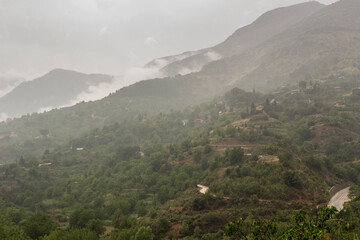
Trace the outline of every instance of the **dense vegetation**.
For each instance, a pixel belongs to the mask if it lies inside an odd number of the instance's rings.
[[[325,216],[322,220],[314,223],[311,210],[318,206],[325,206],[330,197],[329,188],[338,183],[351,182],[355,185],[359,184],[360,163],[357,159],[360,151],[360,83],[359,76],[335,76],[325,81],[306,80],[265,95],[254,92],[250,93],[234,88],[223,96],[203,104],[180,111],[152,115],[138,112],[127,119],[119,118],[119,123],[111,123],[67,140],[60,144],[52,140],[53,134],[46,128],[22,129],[26,141],[16,145],[10,136],[2,138],[0,146],[3,162],[13,162],[0,167],[0,192],[1,202],[0,239],[173,239],[185,237],[189,239],[272,239],[279,238],[299,230],[298,225],[306,225],[317,229],[319,240],[325,236],[334,239],[354,239],[360,228],[359,204],[360,192],[356,187],[352,187],[353,201],[337,214],[331,208],[316,212],[314,216]],[[62,120],[39,114],[38,119],[32,118],[31,122],[41,125],[40,119],[49,124],[53,121],[55,126]],[[199,193],[198,183],[210,188],[206,194]],[[26,151],[18,157],[15,153],[24,146]],[[93,102],[93,106],[100,105],[104,102]]]
[[[133,85],[121,89],[105,98],[98,101],[91,102],[82,102],[72,107],[56,109],[40,114],[36,113],[25,115],[19,118],[0,123],[0,161],[5,162],[33,152],[37,149],[37,154],[41,153],[47,149],[52,149],[61,144],[67,143],[69,138],[79,136],[80,134],[87,133],[90,129],[101,128],[116,123],[121,123],[125,121],[137,121],[161,113],[166,113],[184,108],[190,105],[196,105],[211,99],[219,94],[223,94],[230,87],[225,87],[220,83],[210,82],[203,79],[198,79],[190,74],[190,75],[173,78],[156,79],[139,82]]]

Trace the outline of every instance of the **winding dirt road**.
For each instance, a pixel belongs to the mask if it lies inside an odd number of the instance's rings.
[[[328,207],[330,207],[334,206],[339,211],[343,209],[344,207],[344,203],[350,201],[349,194],[350,187],[348,187],[346,188],[341,190],[336,193],[330,200],[328,204]]]
[[[198,191],[202,194],[206,194],[209,190],[209,187],[198,184],[197,187],[201,189]]]

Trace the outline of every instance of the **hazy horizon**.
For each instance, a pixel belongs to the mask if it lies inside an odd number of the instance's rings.
[[[300,0],[254,1],[240,1],[232,0],[226,1],[214,0],[184,1],[172,1],[158,0],[150,2],[143,0],[132,1],[126,0],[119,1],[111,0],[73,0],[59,1],[53,0],[19,1],[5,0],[0,2],[0,53],[3,59],[0,69],[0,88],[4,89],[4,79],[13,78],[18,78],[22,80],[31,80],[44,74],[55,68],[64,68],[86,73],[101,73],[113,75],[125,75],[128,70],[134,67],[140,67],[147,62],[155,58],[171,55],[212,46],[223,41],[237,29],[252,22],[266,11],[276,8],[304,2]],[[326,5],[336,1],[333,0],[318,1]]]

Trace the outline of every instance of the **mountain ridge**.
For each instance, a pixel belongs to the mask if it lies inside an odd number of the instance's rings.
[[[182,76],[169,77],[160,79],[145,80],[121,89],[101,100],[87,103],[81,103],[69,108],[54,110],[45,114],[36,114],[18,119],[7,124],[3,124],[0,129],[0,136],[13,136],[15,131],[20,136],[23,128],[31,122],[31,126],[39,129],[38,118],[42,121],[41,127],[47,128],[60,136],[58,140],[63,142],[63,137],[68,134],[75,136],[89,129],[105,126],[116,122],[129,121],[146,116],[152,116],[156,114],[182,109],[187,106],[196,105],[220,95],[234,87],[238,87],[245,90],[251,90],[267,92],[282,86],[292,86],[298,82],[304,80],[316,82],[338,77],[348,74],[353,75],[358,74],[360,68],[356,62],[360,41],[359,31],[331,27],[320,30],[316,28],[289,40],[283,37],[277,37],[266,42],[241,54],[207,64],[202,71]],[[56,124],[50,119],[62,119],[61,123]]]
[[[152,66],[156,64],[156,61],[160,62],[164,62],[168,61],[168,64],[160,69],[164,74],[172,76],[179,74],[185,74],[191,72],[197,72],[201,70],[203,66],[215,60],[232,56],[247,50],[261,43],[282,32],[303,19],[324,8],[325,6],[315,1],[311,1],[286,7],[279,8],[266,12],[258,18],[252,23],[237,30],[223,42],[212,47],[191,52],[186,52],[182,54],[158,59],[154,60],[145,66]],[[210,56],[215,54],[215,59]]]
[[[10,92],[0,98],[0,113],[4,113],[10,117],[18,117],[24,114],[36,112],[43,108],[49,107],[56,108],[68,104],[75,99],[77,95],[87,90],[91,86],[96,86],[102,83],[110,83],[114,77],[102,74],[85,74],[71,70],[59,69],[55,69],[40,77],[30,81],[26,81],[21,83]]]
[[[198,77],[205,78],[216,78],[225,79],[225,84],[236,86],[248,90],[255,88],[261,91],[267,91],[290,82],[299,81],[309,77],[314,79],[325,78],[342,71],[351,74],[355,74],[359,73],[359,67],[357,61],[360,42],[359,33],[359,25],[360,19],[357,13],[360,9],[359,2],[348,0],[343,0],[328,6],[318,12],[295,25],[291,28],[275,36],[261,44],[240,54],[209,63],[198,73]],[[350,20],[337,17],[346,14],[351,16]],[[344,21],[353,23],[344,25]]]

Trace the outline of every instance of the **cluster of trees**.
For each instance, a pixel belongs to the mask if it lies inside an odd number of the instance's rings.
[[[295,213],[293,217],[293,223],[289,224],[282,230],[279,229],[278,223],[276,219],[264,220],[254,220],[248,219],[244,220],[240,218],[235,222],[228,223],[225,227],[225,235],[227,239],[251,239],[255,240],[276,239],[330,239],[332,234],[335,236],[340,237],[339,232],[333,231],[340,229],[332,227],[337,225],[331,222],[337,211],[335,207],[332,208],[316,209],[311,213],[301,210]]]
[[[181,224],[183,228],[172,237],[180,236],[197,239],[218,239],[224,235],[223,228],[228,219],[236,216],[279,217],[279,226],[289,221],[292,210],[310,207],[299,199],[305,199],[317,204],[325,204],[328,199],[328,186],[341,181],[359,183],[360,163],[355,160],[360,152],[360,125],[358,110],[344,111],[334,106],[334,101],[351,87],[343,86],[344,90],[339,92],[333,88],[337,83],[317,84],[316,93],[304,89],[293,94],[287,89],[282,89],[280,93],[262,96],[256,92],[247,93],[235,88],[223,97],[202,105],[175,112],[153,116],[138,114],[130,120],[107,125],[70,140],[65,144],[58,145],[58,140],[53,140],[53,131],[45,125],[35,131],[42,136],[31,142],[26,140],[20,144],[13,144],[12,140],[0,139],[6,143],[0,145],[2,157],[9,160],[23,151],[32,153],[17,157],[17,163],[0,166],[0,196],[4,202],[5,217],[1,221],[0,236],[5,239],[16,231],[19,239],[97,239],[105,233],[104,225],[115,227],[114,231],[109,235],[110,239],[160,239],[166,236],[170,239],[173,233],[172,225]],[[250,239],[262,239],[266,236],[278,237],[282,234],[276,229],[274,221],[255,221],[246,236]],[[344,219],[358,219],[355,202],[347,212],[338,214]],[[228,228],[238,237],[242,235],[239,231],[250,222],[239,221]],[[201,196],[196,187],[200,183],[211,188],[209,193]],[[170,206],[181,206],[187,214],[173,213],[169,210]],[[302,213],[296,216],[301,223],[308,223],[308,215]],[[357,222],[351,222],[348,232],[356,232]],[[247,147],[222,146],[227,141]],[[54,220],[61,224],[69,223],[68,229],[60,228]],[[255,111],[255,106],[262,104],[264,110]],[[323,134],[331,134],[336,136],[321,139]],[[271,157],[275,161],[265,162],[264,156]],[[320,133],[317,129],[324,126],[330,126]],[[39,163],[52,163],[52,165],[39,167]],[[337,132],[329,133],[329,128],[335,128]],[[47,216],[55,210],[53,218]],[[351,103],[355,106],[358,102],[353,99]],[[232,124],[244,118],[242,123]],[[5,146],[12,146],[8,151]]]

